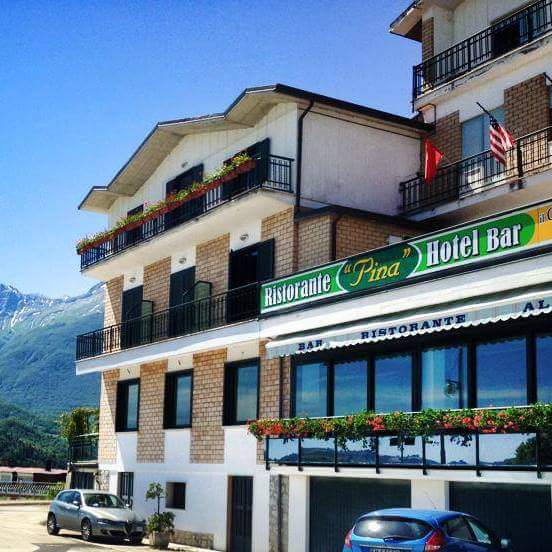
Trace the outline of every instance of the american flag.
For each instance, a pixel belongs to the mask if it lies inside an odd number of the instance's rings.
[[[492,154],[497,161],[503,165],[506,165],[506,152],[515,145],[515,141],[511,134],[503,127],[499,123],[496,118],[490,115],[490,146]]]

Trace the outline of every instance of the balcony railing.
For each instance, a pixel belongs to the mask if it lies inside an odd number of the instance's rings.
[[[98,458],[98,433],[94,434],[80,435],[70,440],[69,445],[69,463],[97,462]]]
[[[412,213],[425,210],[450,201],[466,198],[505,183],[515,183],[521,178],[552,168],[552,127],[548,127],[518,139],[514,148],[507,152],[507,166],[497,163],[490,150],[445,166],[439,169],[432,183],[426,183],[422,175],[399,184],[402,201],[400,208],[403,213]]]
[[[259,313],[259,284],[255,283],[218,294],[195,300],[149,315],[133,319],[111,326],[77,336],[76,358],[79,360],[165,340],[215,328],[237,322],[256,318]]]
[[[240,195],[255,189],[262,188],[285,192],[292,192],[292,159],[285,157],[273,155],[267,157],[257,156],[255,166],[248,172],[238,175],[234,180],[228,181],[198,197],[186,202],[181,206],[170,212],[149,220],[139,227],[122,233],[99,245],[84,251],[81,255],[81,271],[105,259],[165,232],[170,229],[200,216]]]
[[[541,0],[499,21],[491,26],[427,60],[413,68],[413,99],[485,63],[534,40],[552,30],[552,0]]]
[[[374,468],[377,474],[381,468],[419,469],[425,474],[429,470],[471,470],[479,474],[483,471],[534,471],[540,477],[541,472],[552,472],[552,444],[549,434],[541,432],[525,433],[490,434],[464,431],[448,432],[442,431],[430,436],[410,436],[381,432],[362,439],[340,443],[338,439],[330,436],[327,440],[310,438],[265,438],[265,462],[267,470],[273,465],[293,466],[300,470],[309,467],[329,467],[337,471],[341,468]]]

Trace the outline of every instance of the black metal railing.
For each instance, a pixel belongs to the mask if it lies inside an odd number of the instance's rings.
[[[205,297],[161,311],[77,336],[76,357],[79,360],[134,347],[211,329],[237,322],[256,318],[259,313],[259,284],[255,283],[219,294]]]
[[[413,97],[415,98],[485,63],[534,40],[552,30],[552,0],[540,0],[517,12],[497,22],[493,25],[413,67]]]
[[[234,179],[227,181],[199,196],[184,203],[173,211],[158,216],[133,229],[124,232],[95,247],[89,249],[81,253],[81,271],[105,259],[121,252],[135,245],[148,240],[170,229],[193,219],[223,204],[240,195],[255,189],[262,188],[285,192],[292,192],[292,159],[275,155],[255,157],[255,166],[248,171],[237,175]]]
[[[419,469],[425,474],[430,470],[471,470],[479,474],[483,471],[535,471],[540,478],[540,473],[552,471],[552,444],[550,434],[537,431],[529,433],[490,434],[471,431],[441,431],[429,436],[415,436],[386,432],[369,435],[362,439],[342,443],[336,438],[331,436],[327,439],[303,438],[286,439],[282,438],[265,438],[265,462],[267,470],[273,465],[293,466],[301,470],[308,467],[330,467],[337,471],[341,468],[374,468],[377,474],[381,468]]]
[[[403,213],[412,213],[425,210],[447,202],[468,197],[505,183],[513,183],[526,176],[549,169],[552,165],[552,126],[516,139],[516,146],[507,152],[507,162],[505,166],[495,160],[490,150],[478,154],[440,168],[432,182],[426,183],[422,175],[400,183],[401,204],[400,208]]]
[[[79,435],[69,441],[69,463],[90,462],[94,462],[98,460],[98,433],[93,434]]]

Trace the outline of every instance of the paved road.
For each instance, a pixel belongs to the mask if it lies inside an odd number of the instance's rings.
[[[132,551],[149,550],[144,546],[136,546],[112,544],[106,542],[90,544],[82,542],[78,533],[62,530],[58,536],[51,536],[46,533],[45,521],[48,507],[41,505],[22,505],[14,506],[6,505],[0,502],[0,552],[81,552]]]

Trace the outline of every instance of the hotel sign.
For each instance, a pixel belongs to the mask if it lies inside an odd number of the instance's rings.
[[[423,275],[445,272],[449,269],[500,257],[518,251],[529,251],[552,241],[552,202],[485,220],[403,242],[352,257],[291,276],[265,283],[261,288],[261,313],[267,313],[286,308],[315,302],[322,299],[367,290],[375,289]]]

